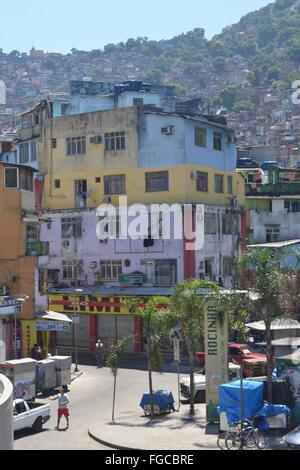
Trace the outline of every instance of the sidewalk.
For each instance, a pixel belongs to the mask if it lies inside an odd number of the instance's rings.
[[[130,411],[123,413],[116,417],[116,424],[112,424],[111,416],[107,415],[89,426],[89,436],[102,444],[115,449],[146,450],[218,450],[217,443],[217,438],[219,429],[217,424],[211,424],[207,425],[205,417],[205,405],[198,405],[194,419],[191,418],[186,407],[181,407],[181,411],[156,417],[150,422],[149,418],[143,416],[143,410],[139,413]],[[280,449],[280,436],[271,436],[266,438],[267,442],[267,449],[271,450]]]

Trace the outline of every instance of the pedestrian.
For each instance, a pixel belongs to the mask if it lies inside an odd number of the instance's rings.
[[[53,401],[58,400],[58,413],[57,424],[56,429],[59,430],[60,421],[62,416],[66,417],[67,425],[66,429],[70,428],[69,427],[69,408],[68,410],[69,399],[68,395],[65,392],[64,387],[60,387],[60,393],[54,397],[50,397],[50,401],[51,399]]]
[[[95,348],[95,353],[96,363],[98,368],[103,367],[104,351],[104,342],[99,338],[96,343]]]
[[[42,359],[42,355],[41,348],[37,345],[39,344],[35,344],[31,350],[31,358],[36,360],[38,361]]]

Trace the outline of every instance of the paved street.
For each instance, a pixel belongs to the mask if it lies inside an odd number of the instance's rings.
[[[63,449],[74,450],[78,449],[89,450],[103,450],[107,448],[91,439],[88,435],[88,428],[90,423],[95,423],[97,417],[107,413],[111,409],[113,378],[109,368],[100,369],[90,366],[81,366],[82,375],[71,384],[69,393],[70,403],[70,428],[66,431],[55,431],[57,411],[57,402],[46,401],[51,405],[51,420],[45,424],[45,430],[39,434],[35,434],[28,430],[16,433],[15,450],[27,450],[31,449],[40,450],[47,449],[52,450]],[[116,418],[129,416],[138,410],[142,393],[148,389],[148,377],[146,371],[138,370],[121,369],[118,374]],[[177,374],[173,373],[160,374],[154,373],[154,389],[168,388],[172,390],[175,400],[177,400]],[[64,426],[63,417],[60,425]]]

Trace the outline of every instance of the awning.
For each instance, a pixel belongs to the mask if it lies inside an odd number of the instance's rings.
[[[72,323],[72,321],[67,315],[60,313],[52,311],[46,311],[41,314],[37,314],[36,317],[36,318],[46,320],[52,320],[61,321],[65,322]]]
[[[293,319],[284,318],[286,319],[277,319],[272,321],[271,326],[271,330],[287,330],[300,329],[300,323]],[[247,328],[256,330],[261,331],[265,331],[266,329],[265,323],[262,319],[262,321],[259,321],[251,323],[246,324]]]

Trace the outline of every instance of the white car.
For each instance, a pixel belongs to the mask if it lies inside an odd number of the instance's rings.
[[[205,374],[197,371],[194,375],[194,399],[195,403],[204,403],[205,401],[206,382],[206,378]],[[183,398],[189,400],[190,398],[190,377],[189,375],[182,378],[180,382],[180,391]],[[235,364],[229,363],[229,377],[230,381],[240,379],[240,366]]]
[[[13,412],[14,424],[14,432],[26,428],[30,427],[36,432],[41,431],[44,423],[50,419],[50,404],[42,404],[35,402],[27,402],[22,399],[16,399],[14,402]]]

